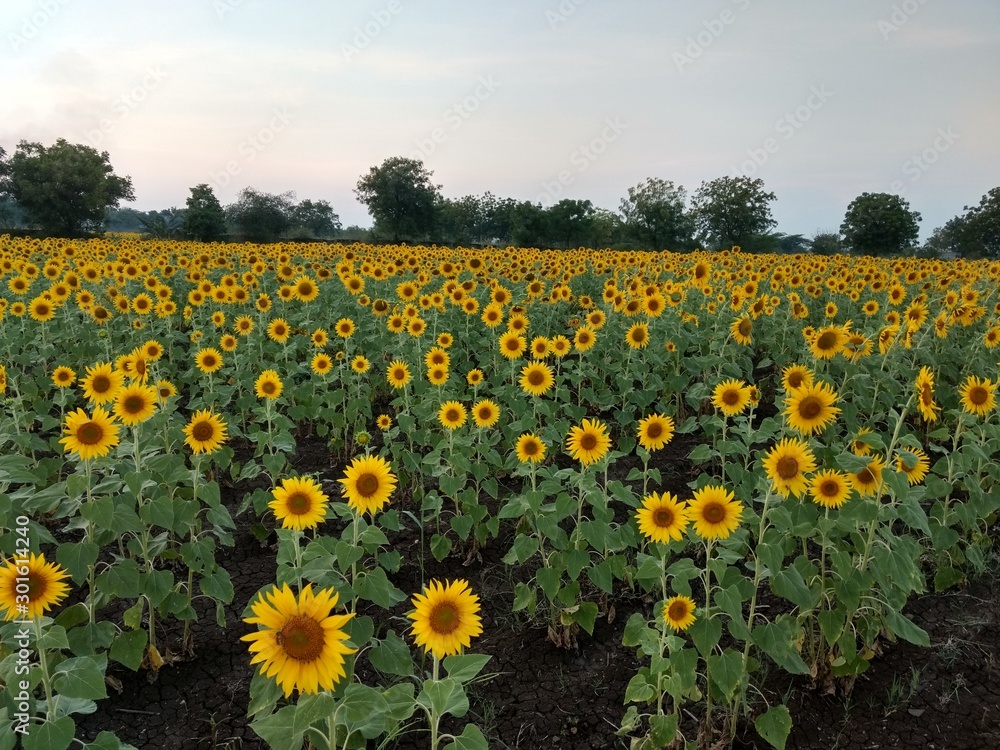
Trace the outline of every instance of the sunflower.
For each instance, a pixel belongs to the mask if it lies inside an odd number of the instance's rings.
[[[267,329],[267,336],[274,341],[278,343],[286,343],[290,334],[290,327],[286,320],[282,318],[276,318],[269,323]]]
[[[82,408],[67,414],[63,431],[66,436],[59,441],[67,452],[76,452],[83,461],[106,456],[119,442],[119,426],[114,422],[111,414],[99,406],[94,408],[93,415],[89,417]]]
[[[706,540],[724,539],[737,529],[744,509],[742,504],[734,499],[734,493],[719,485],[709,485],[693,492],[693,498],[688,504],[688,516],[693,525],[696,534]]]
[[[782,383],[785,391],[791,391],[803,387],[808,387],[812,385],[814,376],[811,370],[806,366],[797,364],[793,364],[784,368],[782,372]]]
[[[694,613],[696,608],[695,602],[690,597],[677,595],[664,602],[662,613],[665,623],[675,631],[683,631],[689,628],[696,620]]]
[[[385,414],[380,414],[376,420],[376,424],[382,431],[386,431],[392,428],[392,419],[389,415]]]
[[[434,366],[427,371],[427,380],[433,385],[440,386],[447,382],[450,376],[450,373],[448,369],[442,366]]]
[[[832,326],[822,328],[816,332],[810,343],[810,350],[813,356],[819,359],[831,359],[835,356],[843,349],[846,339],[846,335],[841,327]]]
[[[549,349],[554,356],[558,358],[561,358],[565,356],[570,352],[572,344],[566,336],[558,335],[549,340]]]
[[[404,388],[411,380],[411,374],[407,364],[401,360],[392,360],[388,366],[386,373],[387,380],[391,387],[398,390]]]
[[[24,559],[10,559],[0,570],[0,609],[6,610],[3,615],[5,620],[19,620],[39,618],[68,595],[69,585],[63,581],[70,576],[59,565],[45,560],[45,555],[29,554],[26,565]],[[19,608],[27,606],[26,612]]]
[[[347,645],[349,637],[344,627],[354,614],[330,615],[338,600],[338,595],[334,589],[321,589],[314,594],[311,584],[305,586],[297,598],[286,583],[281,588],[275,587],[263,594],[251,607],[254,616],[244,619],[245,623],[263,626],[259,631],[242,636],[241,640],[250,641],[251,664],[261,664],[261,673],[277,682],[287,699],[296,688],[300,693],[315,694],[322,690],[331,690],[346,676],[345,657],[357,651]]]
[[[59,388],[66,388],[71,386],[76,378],[76,372],[68,366],[59,366],[53,371],[52,378],[52,382]]]
[[[390,464],[380,456],[366,455],[354,459],[345,470],[344,478],[338,480],[342,487],[341,492],[350,507],[359,514],[369,512],[373,514],[386,505],[397,483],[397,478],[392,472]]]
[[[963,408],[965,412],[981,417],[985,417],[996,408],[996,384],[988,379],[981,379],[975,376],[969,376],[963,383],[959,391]]]
[[[742,380],[731,379],[717,384],[714,389],[712,402],[715,407],[722,411],[725,416],[730,417],[740,414],[749,405],[749,390],[747,386]]]
[[[273,489],[274,500],[268,503],[275,515],[276,519],[282,522],[282,528],[299,530],[312,529],[322,522],[326,514],[328,498],[318,483],[310,478],[295,477],[283,480],[281,486]]]
[[[791,438],[785,438],[769,451],[763,461],[763,465],[766,475],[773,483],[778,492],[786,498],[790,495],[801,496],[807,489],[806,475],[816,470],[815,458],[807,442]]]
[[[531,351],[532,355],[535,359],[542,359],[548,356],[550,352],[550,342],[548,338],[544,336],[536,336],[531,341],[529,347]]]
[[[429,368],[433,366],[438,365],[446,367],[450,366],[450,357],[446,351],[442,348],[434,345],[427,353],[424,358],[425,366]]]
[[[278,374],[275,370],[269,369],[262,372],[255,381],[255,393],[258,399],[275,400],[281,396],[283,389],[283,382]]]
[[[254,322],[252,318],[244,315],[237,318],[234,322],[237,334],[244,336],[250,335],[254,328]]]
[[[753,343],[752,332],[753,334],[753,319],[747,316],[739,318],[733,322],[730,328],[730,332],[734,339],[741,345],[748,346]]]
[[[159,398],[157,391],[154,387],[135,382],[124,387],[118,391],[114,407],[114,415],[126,426],[135,426],[148,420],[154,414]]]
[[[157,393],[161,406],[170,398],[177,395],[177,389],[171,381],[165,379],[157,380],[156,387]]]
[[[636,513],[636,518],[639,531],[652,542],[667,543],[681,539],[687,527],[689,520],[686,506],[670,492],[650,494],[643,499],[642,506]]]
[[[340,318],[335,325],[335,332],[342,338],[346,339],[352,336],[356,328],[354,321],[349,318]]]
[[[785,415],[791,428],[801,434],[810,435],[821,431],[831,422],[835,420],[841,408],[833,406],[838,396],[830,385],[824,382],[820,382],[791,391],[785,399]]]
[[[871,452],[871,447],[865,440],[861,439],[864,435],[872,434],[871,429],[866,427],[860,427],[851,442],[851,451],[855,454],[861,456],[868,456]]]
[[[332,369],[333,363],[330,357],[326,354],[321,352],[316,354],[312,359],[310,365],[313,372],[319,375],[326,375]]]
[[[810,496],[814,502],[822,506],[835,509],[841,507],[850,496],[852,483],[849,476],[842,472],[828,469],[815,474],[811,479],[809,485]]]
[[[522,463],[538,463],[544,460],[546,451],[546,446],[538,436],[532,433],[525,433],[520,435],[516,443],[515,448],[518,460]]]
[[[577,351],[584,352],[590,350],[596,343],[596,334],[593,328],[588,325],[583,325],[578,328],[574,336],[574,347]]]
[[[920,483],[926,476],[930,467],[929,457],[921,448],[907,448],[897,452],[896,458],[896,466],[897,470],[904,473],[907,477],[910,486]]]
[[[455,430],[465,424],[467,415],[465,408],[462,404],[456,401],[448,401],[441,405],[438,414],[438,421],[445,427],[450,430]]]
[[[195,412],[188,423],[182,430],[186,436],[185,444],[189,446],[194,454],[211,453],[218,449],[227,439],[227,426],[220,416],[215,414],[209,409],[203,409]]]
[[[414,609],[406,615],[413,623],[411,632],[417,645],[433,655],[436,660],[460,653],[462,649],[471,645],[471,639],[482,634],[482,623],[478,613],[480,609],[479,599],[471,590],[467,581],[459,580],[453,582],[432,580],[424,587],[422,594],[415,594],[411,599]]]
[[[648,451],[653,451],[661,449],[673,438],[675,426],[671,417],[654,413],[639,422],[637,438],[640,445]]]
[[[498,422],[500,413],[498,405],[493,401],[489,399],[484,399],[475,403],[472,407],[471,411],[475,425],[481,428],[487,428],[495,426]]]
[[[224,334],[220,339],[220,348],[226,352],[234,352],[238,347],[238,339],[232,334]]]
[[[85,397],[94,405],[104,405],[114,400],[117,393],[124,383],[124,373],[114,369],[110,363],[100,363],[91,367],[86,367],[86,375],[79,381],[83,388]]]
[[[920,412],[924,419],[929,422],[933,422],[937,420],[937,413],[941,407],[934,402],[934,375],[932,370],[928,366],[923,366],[918,374],[914,384],[917,397],[917,405]]]
[[[29,316],[34,320],[38,322],[48,322],[55,318],[56,312],[55,305],[42,297],[37,297],[31,301],[28,307]]]
[[[319,294],[319,290],[315,281],[308,276],[304,275],[295,279],[293,283],[295,295],[300,301],[308,303],[316,299]]]
[[[412,317],[406,324],[406,329],[410,336],[415,338],[420,337],[426,328],[426,323],[421,317]]]
[[[512,360],[518,358],[525,350],[527,346],[525,338],[514,331],[507,331],[500,336],[499,341],[499,348],[501,355],[507,359]]]
[[[567,437],[567,450],[573,458],[578,460],[585,466],[592,464],[603,458],[610,448],[611,442],[606,425],[598,420],[584,419],[581,426],[572,427]]]
[[[195,356],[195,363],[197,367],[202,373],[209,374],[216,372],[221,369],[223,365],[223,361],[221,353],[216,349],[212,347],[208,347],[198,351]]]
[[[549,390],[554,383],[553,369],[543,362],[533,361],[522,368],[519,382],[523,391],[528,394],[535,396],[541,396]]]
[[[366,372],[370,369],[370,361],[365,356],[358,354],[352,359],[351,368],[355,373],[362,374]]]
[[[876,493],[882,483],[882,472],[885,467],[883,459],[878,455],[873,455],[867,466],[856,473],[849,475],[850,482],[858,493],[863,496],[870,496]]]
[[[484,382],[484,375],[483,371],[477,368],[474,368],[467,373],[466,380],[469,385],[476,387]]]
[[[648,346],[649,342],[649,331],[647,323],[638,323],[632,325],[628,330],[625,337],[626,343],[631,349],[642,349]]]

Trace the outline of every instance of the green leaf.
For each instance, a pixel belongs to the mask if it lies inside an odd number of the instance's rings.
[[[140,573],[137,563],[130,559],[121,559],[112,564],[107,573],[111,592],[117,597],[125,599],[134,599],[141,593],[140,582]]]
[[[135,630],[120,633],[113,643],[110,652],[110,658],[134,671],[138,670],[146,650],[148,635],[145,630]]]
[[[460,683],[464,684],[476,678],[491,658],[489,655],[467,654],[447,656],[443,662],[447,675]]]
[[[761,737],[777,750],[784,750],[786,742],[792,727],[792,720],[788,708],[784,705],[772,706],[764,713],[758,716],[753,723]]]
[[[667,747],[671,745],[677,736],[677,732],[679,716],[676,712],[668,715],[654,715],[650,717],[650,737],[655,747]]]
[[[355,592],[361,598],[371,601],[380,606],[387,609],[406,599],[405,595],[390,582],[384,570],[379,568],[359,574],[355,584]]]
[[[31,725],[26,735],[22,735],[23,750],[65,750],[72,742],[75,732],[75,723],[70,717],[64,716],[54,721],[48,721],[40,726]]]
[[[708,618],[703,616],[697,618],[688,631],[694,644],[698,651],[703,657],[707,657],[720,640],[722,632],[722,623],[720,618]]]
[[[461,735],[454,737],[454,741],[444,746],[444,750],[488,750],[488,744],[481,730],[475,724],[467,724],[463,730]]]
[[[894,609],[890,607],[885,610],[885,620],[891,633],[900,637],[907,641],[916,645],[926,647],[930,645],[929,637],[927,633],[906,617]]]
[[[303,734],[314,724],[320,721],[324,721],[324,732],[325,730],[325,720],[336,710],[336,701],[330,693],[321,692],[317,694],[300,696],[296,705],[296,711],[294,715],[291,730],[293,734]]]
[[[463,717],[468,711],[470,705],[460,682],[450,678],[438,681],[426,680],[417,698],[417,703],[433,710],[439,715],[450,714],[458,718]]]
[[[143,580],[142,587],[143,593],[147,596],[154,607],[158,606],[166,597],[173,586],[174,581],[173,574],[168,570],[156,570],[139,576]]]
[[[385,674],[391,674],[405,677],[413,674],[413,664],[410,650],[406,642],[393,631],[390,631],[368,651],[369,660],[376,669]]]
[[[720,688],[727,702],[739,684],[743,673],[743,667],[742,654],[731,650],[727,650],[719,655],[710,655],[707,659],[712,681]]]
[[[790,618],[781,618],[772,623],[766,623],[756,626],[753,631],[754,642],[780,666],[791,674],[809,674],[810,670],[797,651],[794,642],[795,626]]]
[[[550,601],[554,600],[559,588],[561,580],[561,570],[546,567],[539,569],[536,573],[536,579],[543,592]]]
[[[96,543],[85,542],[67,543],[62,544],[57,548],[56,557],[60,565],[68,571],[78,586],[87,580],[89,568],[97,561],[100,549]]]
[[[122,743],[111,731],[101,731],[93,741],[85,746],[85,750],[135,750],[133,746]]]
[[[346,688],[344,698],[338,710],[338,723],[342,723],[350,733],[359,733],[367,739],[372,739],[383,733],[386,728],[386,715],[389,709],[388,703],[379,691],[364,685],[353,683]]]
[[[210,574],[202,576],[199,583],[201,589],[204,594],[212,598],[225,604],[231,603],[234,596],[234,588],[229,573],[223,568],[219,567]]]
[[[432,554],[438,562],[443,561],[448,555],[452,547],[452,542],[446,535],[436,534],[431,537],[430,547]]]
[[[271,750],[301,750],[303,743],[303,734],[293,732],[296,710],[296,706],[286,706],[273,714],[256,720],[251,724],[251,728],[262,738]]]
[[[871,459],[870,457],[859,456],[851,452],[845,452],[836,457],[836,462],[840,469],[848,473],[856,474],[867,468]]]
[[[104,678],[104,672],[94,659],[87,656],[70,658],[60,663],[54,679],[54,685],[56,692],[67,697],[94,700],[106,698],[107,694]]]
[[[598,613],[598,607],[596,603],[590,602],[581,602],[572,616],[573,621],[577,624],[590,635],[593,635],[593,631]]]
[[[940,592],[957,585],[966,580],[966,576],[962,571],[949,567],[942,567],[935,572],[934,587],[936,592]]]

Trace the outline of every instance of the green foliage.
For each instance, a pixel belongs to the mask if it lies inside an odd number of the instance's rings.
[[[765,191],[763,180],[746,177],[722,177],[702,184],[693,196],[692,207],[696,228],[712,247],[723,249],[740,245],[757,235],[763,234],[776,225],[776,221],[772,218],[770,204],[777,199],[774,193]]]
[[[918,237],[920,213],[910,210],[908,202],[899,196],[883,193],[863,193],[850,204],[840,229],[846,246],[856,253],[870,255],[889,255],[903,252],[913,247]]]

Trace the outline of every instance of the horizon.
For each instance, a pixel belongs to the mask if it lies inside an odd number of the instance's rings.
[[[779,232],[806,235],[838,230],[850,201],[865,192],[900,193],[921,216],[920,240],[997,186],[1000,146],[994,137],[1000,118],[997,99],[983,96],[971,72],[996,68],[1000,58],[1000,7],[985,0],[971,0],[958,7],[919,0],[840,3],[833,7],[747,0],[673,3],[671,8],[633,0],[609,6],[586,0],[554,0],[541,5],[519,0],[498,7],[452,2],[416,9],[405,0],[365,2],[337,9],[312,1],[282,13],[258,0],[219,0],[195,6],[138,8],[121,0],[98,0],[85,6],[66,0],[14,1],[0,28],[0,83],[9,94],[0,104],[0,143],[12,152],[20,139],[51,144],[59,137],[109,152],[116,174],[131,176],[137,201],[121,204],[141,211],[183,206],[192,186],[207,182],[225,205],[244,187],[330,202],[343,225],[371,226],[371,218],[352,192],[359,178],[391,155],[421,159],[446,197],[485,193],[550,205],[568,196],[617,212],[627,190],[651,176],[673,181],[692,195],[702,183],[725,175],[758,177],[778,196],[771,209]],[[154,41],[133,33],[144,22],[159,30]]]

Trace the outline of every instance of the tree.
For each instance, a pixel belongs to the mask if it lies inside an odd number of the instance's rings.
[[[227,235],[226,215],[212,188],[208,184],[202,183],[190,189],[191,194],[186,201],[186,210],[183,221],[183,233],[186,237],[203,242],[209,242],[221,239]]]
[[[293,225],[307,230],[311,238],[324,238],[333,236],[341,230],[342,226],[339,217],[334,211],[329,202],[322,200],[315,201],[307,199],[302,201],[292,209],[290,218]]]
[[[899,253],[913,247],[919,235],[920,213],[910,210],[909,203],[899,196],[885,193],[863,193],[850,204],[840,229],[846,244],[854,252],[869,255],[885,255]]]
[[[269,194],[247,187],[238,194],[236,202],[225,209],[227,218],[240,234],[253,241],[262,242],[269,242],[277,240],[291,228],[294,193]]]
[[[422,161],[401,157],[391,157],[359,179],[355,192],[360,202],[366,205],[375,222],[375,230],[397,242],[402,239],[425,238],[433,231],[436,217],[436,208],[440,199],[439,186],[433,185],[430,180],[432,173],[425,169]]]
[[[546,210],[548,220],[547,225],[549,233],[549,239],[555,241],[546,244],[559,244],[564,247],[575,247],[587,244],[594,233],[596,212],[591,200],[563,199]]]
[[[38,143],[21,141],[6,166],[7,190],[24,211],[28,222],[38,225],[45,232],[67,236],[74,236],[101,227],[107,208],[118,207],[121,200],[132,201],[134,196],[131,178],[114,175],[108,152],[99,152],[89,146],[68,143],[65,139],[59,139],[50,148]]]
[[[764,191],[764,182],[760,179],[745,177],[724,177],[703,183],[693,197],[692,206],[696,228],[708,243],[720,249],[742,244],[757,235],[763,235],[778,223],[771,216],[770,203],[776,200],[775,193]]]
[[[1000,257],[1000,187],[995,187],[983,196],[978,206],[973,207],[965,206],[967,213],[961,220],[964,226],[961,236],[962,242],[967,254],[996,259]]]
[[[675,250],[692,248],[695,229],[694,219],[686,210],[687,195],[685,189],[671,182],[657,178],[649,178],[636,186],[628,189],[628,196],[621,201],[620,211],[625,220],[625,230],[629,237],[643,248],[655,250],[669,249]]]
[[[813,254],[828,256],[844,253],[844,247],[839,233],[829,232],[823,232],[815,235],[811,243],[810,249]]]
[[[183,232],[186,214],[185,210],[173,207],[169,209],[139,213],[138,220],[145,234],[149,235],[157,239],[170,239],[179,237]]]

